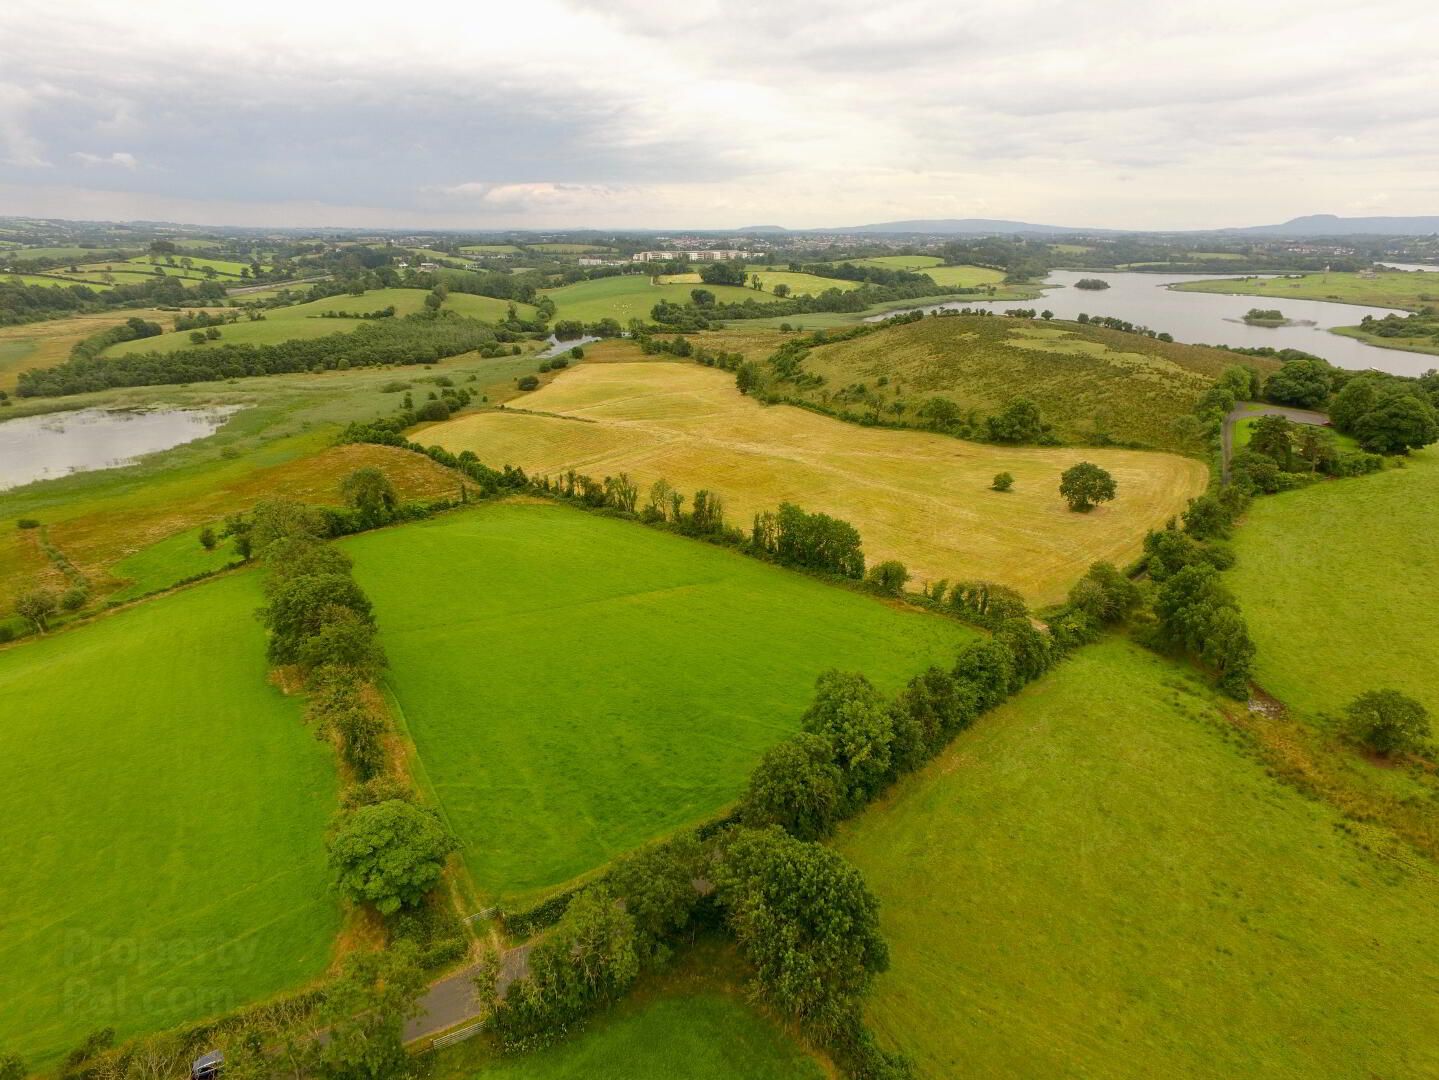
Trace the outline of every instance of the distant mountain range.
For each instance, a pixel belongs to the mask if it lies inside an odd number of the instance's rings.
[[[1303,237],[1328,237],[1370,235],[1421,235],[1439,232],[1439,216],[1343,218],[1335,215],[1319,214],[1298,217],[1281,224],[1206,230],[1129,230],[1037,224],[1003,219],[924,219],[895,221],[837,228],[793,231],[864,234],[912,233],[934,235],[1043,234],[1051,235],[1074,234],[1097,235],[1101,234],[1179,232],[1193,234],[1227,233]],[[775,226],[751,226],[738,231],[742,233],[771,233],[792,231]]]
[[[1439,216],[1393,217],[1360,217],[1346,218],[1325,214],[1319,214],[1295,218],[1283,224],[1216,230],[1226,232],[1299,236],[1396,235],[1415,235],[1439,232]]]
[[[998,219],[965,218],[897,221],[825,230],[840,233],[903,233],[956,234],[1030,233],[1052,234],[1117,232],[1121,230],[1096,229],[1036,224]]]

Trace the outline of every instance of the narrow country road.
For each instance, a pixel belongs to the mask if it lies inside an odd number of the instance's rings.
[[[271,283],[264,283],[256,285],[226,289],[226,296],[238,296],[265,290],[311,283],[323,280],[325,276],[320,276]]]
[[[438,1034],[478,1016],[479,1006],[475,999],[473,979],[481,970],[478,964],[459,970],[432,984],[420,1002],[421,1012],[407,1023],[403,1039],[408,1042]],[[502,991],[512,982],[528,973],[529,945],[509,949],[504,956],[500,985]]]
[[[1269,415],[1279,415],[1297,423],[1325,426],[1330,423],[1328,415],[1321,412],[1281,406],[1262,405],[1254,402],[1237,402],[1235,407],[1225,418],[1221,433],[1222,445],[1223,481],[1227,485],[1230,479],[1230,462],[1233,455],[1233,426],[1239,420]]]

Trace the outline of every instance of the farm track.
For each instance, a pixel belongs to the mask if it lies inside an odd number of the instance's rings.
[[[1272,415],[1283,416],[1296,423],[1325,426],[1330,424],[1328,415],[1320,412],[1280,406],[1267,406],[1257,409],[1253,408],[1254,402],[1239,402],[1225,419],[1222,430],[1223,482],[1228,485],[1230,478],[1230,462],[1233,455],[1233,427],[1240,420]]]

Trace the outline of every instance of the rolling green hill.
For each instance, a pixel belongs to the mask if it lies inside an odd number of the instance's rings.
[[[967,1076],[1031,1080],[1150,1080],[1155,1077],[1328,1080],[1439,1075],[1439,1025],[1434,1024],[1439,942],[1433,932],[1439,877],[1433,865],[1275,781],[1237,743],[1222,707],[1191,673],[1116,639],[1087,648],[960,736],[945,754],[843,830],[836,846],[861,869],[878,897],[892,959],[866,1009],[881,1041],[912,1053],[925,1080]]]
[[[1246,362],[1268,370],[1274,362],[1206,347],[1177,344],[1071,322],[1014,319],[989,316],[951,316],[901,325],[810,351],[804,369],[823,375],[826,384],[804,396],[853,409],[879,408],[887,420],[924,425],[918,410],[926,400],[939,395],[981,415],[995,413],[1017,398],[1030,398],[1063,441],[1132,443],[1159,449],[1194,450],[1180,426],[1212,379],[1231,363]],[[904,413],[893,412],[895,402],[904,406]],[[862,383],[865,390],[844,392]]]
[[[1237,565],[1226,577],[1240,599],[1257,647],[1256,682],[1286,703],[1309,713],[1338,713],[1345,703],[1368,689],[1395,688],[1416,697],[1439,717],[1439,618],[1432,603],[1439,590],[1439,448],[1414,453],[1403,467],[1352,480],[1326,482],[1254,501],[1234,537]]]

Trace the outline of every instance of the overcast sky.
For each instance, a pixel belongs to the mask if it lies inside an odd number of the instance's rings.
[[[1267,223],[1302,214],[1439,214],[1439,0],[1005,0],[823,0],[803,4],[748,0],[554,0],[387,3],[303,0],[3,0],[0,4],[0,214],[232,224],[484,228],[828,226],[911,218],[996,217],[1064,225],[1195,228]]]

